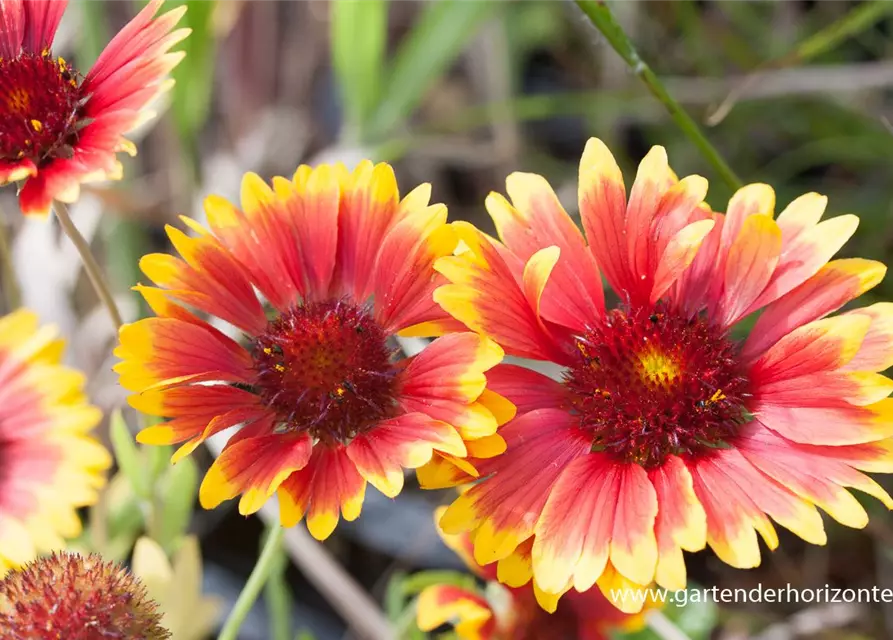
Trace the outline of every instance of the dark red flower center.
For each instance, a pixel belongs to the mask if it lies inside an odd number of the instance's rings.
[[[47,51],[42,54],[24,52],[17,57],[0,61],[0,162],[12,162],[29,159],[38,164],[59,157],[70,157],[80,123],[79,117],[83,99],[74,70],[61,58],[53,58]]]
[[[668,455],[701,456],[728,445],[747,420],[748,383],[738,359],[736,345],[719,329],[702,317],[686,318],[659,308],[654,309],[612,310],[602,322],[577,339],[577,364],[566,373],[566,384],[571,391],[572,402],[584,427],[593,432],[593,450],[604,450],[621,461],[637,463],[647,468],[660,465]]]
[[[322,441],[347,443],[355,436],[394,414],[399,382],[398,369],[392,361],[393,351],[387,344],[388,336],[366,309],[344,300],[299,304],[269,323],[266,331],[255,339],[252,350],[256,372],[255,388],[267,406],[276,411],[280,420],[277,430],[305,430]]]

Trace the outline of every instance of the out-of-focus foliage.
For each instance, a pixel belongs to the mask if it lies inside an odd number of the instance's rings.
[[[202,596],[202,558],[198,540],[193,535],[182,539],[180,546],[171,561],[161,546],[151,538],[143,537],[137,540],[133,550],[132,571],[145,585],[150,597],[157,603],[163,616],[162,623],[176,640],[203,640],[214,630],[220,616],[222,604],[218,598]]]

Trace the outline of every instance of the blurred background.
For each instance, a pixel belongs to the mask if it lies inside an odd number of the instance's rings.
[[[183,213],[202,219],[201,199],[212,192],[237,200],[241,174],[291,175],[299,163],[340,160],[350,165],[365,157],[393,163],[404,193],[423,181],[434,183],[434,200],[448,204],[451,219],[467,219],[493,230],[482,203],[489,190],[503,190],[505,176],[513,170],[536,171],[551,180],[569,213],[576,214],[577,164],[587,137],[599,136],[613,149],[630,185],[638,161],[653,144],[665,145],[677,174],[699,173],[710,180],[709,204],[722,211],[734,186],[716,171],[641,81],[570,1],[403,0],[217,1],[191,1],[184,21],[194,31],[181,47],[189,53],[174,73],[178,83],[159,109],[160,117],[134,136],[140,155],[126,159],[123,182],[89,189],[71,213],[108,273],[126,319],[133,320],[146,312],[128,288],[142,279],[136,261],[145,253],[170,249],[162,227]],[[779,210],[801,192],[816,191],[830,196],[829,216],[856,212],[862,226],[841,254],[890,261],[893,245],[893,2],[674,0],[612,3],[618,22],[669,93],[684,107],[742,182],[769,182],[777,191]],[[228,610],[254,564],[263,528],[261,521],[239,517],[233,502],[210,513],[193,508],[198,479],[212,459],[206,451],[170,472],[163,455],[125,450],[120,429],[137,429],[134,415],[119,423],[117,451],[156,475],[163,501],[118,477],[103,508],[107,553],[126,560],[138,534],[150,527],[175,542],[184,531],[198,536],[204,558],[203,589]],[[22,219],[11,187],[0,192],[0,224],[11,250],[3,254],[2,289],[5,309],[20,301],[61,327],[69,341],[69,361],[89,374],[92,399],[108,411],[123,405],[124,395],[111,371],[112,327],[81,271],[75,251],[52,222]],[[405,576],[420,569],[462,567],[433,531],[432,508],[450,496],[410,489],[393,502],[370,490],[361,520],[341,525],[325,547],[396,621],[412,593]],[[811,548],[788,534],[757,570],[735,571],[705,552],[689,557],[690,577],[698,585],[893,588],[893,520],[878,504],[865,502],[873,518],[866,531],[847,530],[828,520],[829,545]],[[695,606],[666,613],[690,638],[893,638],[893,604],[740,604]],[[57,39],[56,51],[85,72],[109,39],[142,6],[135,1],[72,1]],[[284,565],[281,580],[294,627],[321,639],[344,637],[347,625],[301,571]],[[276,637],[261,602],[239,636],[247,640]],[[862,300],[892,299],[893,279],[889,278]]]

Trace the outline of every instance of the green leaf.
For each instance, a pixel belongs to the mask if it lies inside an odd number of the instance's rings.
[[[418,572],[405,579],[402,585],[405,595],[413,595],[419,593],[427,587],[437,584],[445,584],[468,589],[475,589],[476,585],[474,577],[469,574],[456,571],[444,570],[431,570],[427,571]]]
[[[316,640],[314,635],[308,630],[302,630],[297,633],[295,640]]]
[[[409,117],[421,102],[427,92],[447,70],[484,22],[501,8],[502,3],[491,0],[439,0],[425,3],[420,18],[401,44],[393,60],[381,100],[369,126],[369,138],[379,140],[393,133],[394,129]]]
[[[129,481],[136,495],[147,500],[151,498],[151,488],[146,468],[134,439],[126,423],[120,410],[115,410],[112,414],[110,420],[110,438],[117,464],[122,473]]]
[[[77,64],[80,69],[88,69],[98,57],[109,40],[106,8],[102,2],[82,2],[76,4],[81,14],[78,36],[75,40],[76,46]]]
[[[216,45],[216,40],[213,28],[213,17],[216,6],[215,0],[187,0],[184,4],[188,7],[181,26],[191,28],[191,33],[177,48],[186,52],[186,56],[172,74],[180,86],[174,89],[174,113],[181,130],[194,134],[207,117],[212,91]]]
[[[718,605],[708,598],[701,601],[690,602],[685,606],[679,606],[668,608],[666,614],[671,621],[692,640],[708,640],[718,620]]]
[[[150,446],[143,449],[143,450],[148,459],[148,472],[150,480],[153,484],[167,471],[170,466],[170,460],[174,450],[172,446]]]
[[[198,467],[192,458],[185,458],[169,469],[159,481],[157,498],[154,504],[153,517],[157,519],[155,523],[156,541],[170,554],[187,531],[190,524],[196,498],[199,479]]]
[[[331,4],[331,39],[334,68],[342,104],[345,112],[346,136],[354,141],[362,140],[364,126],[376,107],[382,91],[382,79],[384,68],[384,57],[387,39],[387,26],[388,5],[387,0],[339,0]]]
[[[406,591],[403,586],[408,575],[402,571],[395,571],[391,576],[387,584],[384,597],[384,606],[385,612],[389,620],[393,622],[399,619],[405,608],[406,604]]]

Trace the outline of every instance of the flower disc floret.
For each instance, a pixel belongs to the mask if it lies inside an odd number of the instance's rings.
[[[397,412],[398,370],[391,361],[395,351],[388,346],[387,335],[367,310],[344,299],[297,305],[270,322],[266,330],[254,339],[251,350],[256,372],[256,388],[266,405],[277,412],[280,431],[307,431],[316,439],[331,443],[348,444],[354,437]]]
[[[0,91],[0,163],[28,159],[38,166],[54,158],[70,157],[77,138],[82,98],[77,79],[77,73],[63,58],[53,58],[48,51],[41,53],[26,52],[14,59],[0,59],[0,74],[4,79]]]
[[[612,310],[597,325],[575,340],[577,362],[566,371],[565,382],[571,393],[571,403],[580,416],[580,425],[593,434],[592,450],[603,450],[619,461],[637,463],[647,468],[659,467],[669,455],[703,456],[730,443],[746,420],[747,380],[738,359],[735,346],[722,331],[699,316],[687,318],[661,307],[654,309]]]

